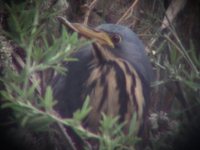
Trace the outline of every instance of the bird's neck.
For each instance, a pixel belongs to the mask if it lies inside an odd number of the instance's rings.
[[[117,59],[118,59],[118,57],[110,51],[108,47],[104,46],[104,47],[101,45],[97,43],[94,43],[93,46],[93,53],[95,60],[97,63],[101,63],[107,61],[113,61]]]
[[[138,120],[141,120],[143,114],[144,98],[142,92],[142,86],[141,81],[137,73],[133,67],[126,61],[121,59],[117,59],[111,60],[110,59],[99,65],[92,66],[90,75],[87,82],[88,87],[90,87],[90,91],[86,94],[89,94],[91,99],[90,98],[93,108],[89,116],[89,120],[93,120],[91,126],[96,126],[95,122],[95,118],[101,119],[100,118],[102,111],[108,115],[115,116],[121,116],[120,119],[121,121],[128,120],[130,121],[132,117],[131,118],[133,111],[137,112],[137,116]]]

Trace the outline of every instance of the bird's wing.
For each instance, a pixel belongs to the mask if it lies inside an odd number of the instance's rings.
[[[54,84],[51,86],[53,86],[54,96],[57,101],[58,101],[56,106],[55,108],[59,113],[61,116],[66,117],[71,117],[73,113],[76,109],[80,108],[83,102],[84,98],[83,94],[82,96],[81,94],[84,88],[83,82],[84,83],[88,76],[88,71],[89,67],[88,65],[92,58],[91,48],[88,48],[88,46],[82,48],[73,54],[72,57],[78,59],[78,61],[65,63],[65,66],[68,70],[66,74],[67,75],[60,75],[60,74],[55,77],[53,81]]]
[[[153,76],[153,72],[152,67],[150,63],[149,59],[145,52],[144,46],[143,44],[137,36],[135,33],[134,36],[132,36],[131,40],[124,43],[127,46],[123,46],[124,48],[124,52],[122,56],[125,59],[132,65],[138,74],[140,78],[142,85],[143,94],[145,98],[146,101],[146,105],[148,105],[147,103],[149,103],[150,85],[150,83],[154,80]],[[131,47],[132,49],[129,48]]]

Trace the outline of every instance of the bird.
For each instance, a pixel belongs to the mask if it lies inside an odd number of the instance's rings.
[[[149,59],[145,51],[144,45],[137,35],[129,28],[123,25],[109,24],[103,24],[93,28],[77,23],[72,23],[60,16],[59,20],[66,26],[76,32],[82,37],[91,40],[90,44],[85,45],[70,55],[71,57],[79,59],[78,61],[68,62],[64,64],[68,71],[66,75],[57,74],[55,77],[52,85],[55,99],[57,100],[56,111],[63,117],[72,117],[75,111],[81,108],[87,96],[90,98],[90,102],[91,110],[84,121],[84,124],[86,128],[93,132],[97,132],[102,115],[102,113],[112,117],[119,116],[119,122],[126,122],[128,127],[132,118],[133,114],[136,114],[138,128],[141,127],[148,112],[148,106],[150,101],[149,97],[150,91],[150,84],[153,79],[153,70]]]

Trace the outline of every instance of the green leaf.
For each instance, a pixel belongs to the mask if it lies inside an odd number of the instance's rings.
[[[3,103],[1,106],[1,108],[10,108],[15,111],[18,112],[20,112],[24,111],[25,112],[25,110],[23,110],[23,108],[19,105],[17,103],[11,102],[5,102],[7,103]]]
[[[42,61],[43,55],[44,53],[42,48],[41,47],[37,47],[35,46],[31,56],[34,61],[35,59],[35,62],[40,63]]]
[[[187,80],[183,80],[184,83],[195,91],[196,91],[200,90],[200,84],[199,83]]]
[[[0,95],[6,100],[13,100],[14,97],[7,91],[0,91]]]
[[[49,128],[48,128],[50,124],[51,124],[56,121],[54,120],[50,117],[47,115],[43,115],[39,114],[37,115],[31,116],[28,121],[26,125],[27,126],[32,129],[36,131],[42,131],[49,130]]]
[[[15,104],[11,102],[7,102],[2,104],[1,103],[1,108],[9,108],[15,105]]]
[[[196,64],[199,68],[200,66],[200,58],[198,54],[197,56],[197,50],[196,52],[195,47],[192,41],[190,41],[190,45],[191,59],[193,60],[194,64]]]
[[[44,98],[44,106],[46,110],[52,110],[52,108],[55,104],[55,102],[53,100],[53,95],[52,90],[50,86],[47,86]]]
[[[68,69],[64,67],[59,65],[55,65],[57,66],[51,66],[52,70],[53,69],[57,72],[63,75],[66,75],[67,70]]]
[[[117,135],[121,135],[122,131],[121,133],[123,126],[124,128],[125,122],[124,123],[120,123],[118,122],[119,118],[119,116],[114,117],[105,115],[106,114],[102,113],[102,119],[100,121],[100,125],[99,130],[100,128],[101,133],[106,134],[112,137]]]
[[[25,127],[27,123],[30,119],[30,116],[26,115],[27,116],[23,116],[21,123],[22,126]]]
[[[171,52],[170,58],[171,60],[172,65],[173,64],[177,63],[177,54],[178,54],[176,49],[172,49]]]
[[[35,94],[34,93],[36,89],[39,85],[39,81],[34,81],[32,85],[28,88],[26,94],[28,98],[29,96],[31,101],[32,98]]]
[[[77,110],[73,115],[73,118],[78,121],[81,121],[87,116],[91,109],[90,105],[89,107],[90,101],[89,96],[87,96],[81,109]]]
[[[129,134],[128,132],[129,136],[136,134],[137,132],[138,127],[137,126],[137,115],[138,114],[134,113],[133,112],[132,117],[129,128]]]
[[[114,129],[112,132],[112,135],[116,136],[119,135],[123,135],[123,132],[122,131],[126,124],[126,122],[125,122],[118,124]]]

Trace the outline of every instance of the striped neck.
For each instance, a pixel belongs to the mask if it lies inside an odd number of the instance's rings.
[[[90,75],[86,83],[89,88],[88,95],[89,93],[92,109],[88,117],[87,122],[88,126],[95,129],[98,125],[98,121],[100,120],[101,114],[102,112],[110,116],[120,116],[120,122],[125,121],[129,124],[132,118],[132,116],[135,112],[137,116],[138,128],[142,119],[143,113],[144,100],[143,93],[142,84],[137,72],[128,62],[120,58],[113,57],[115,56],[109,52],[107,52],[98,54],[98,61],[104,60],[104,63],[99,62],[98,65],[91,66],[91,70]],[[110,56],[105,59],[100,59],[103,55]]]
[[[101,45],[97,43],[93,43],[93,50],[92,50],[94,58],[95,58],[96,63],[102,63],[102,62],[115,60],[117,57],[117,55],[113,54],[106,46],[104,47]]]

